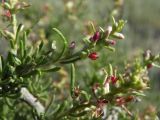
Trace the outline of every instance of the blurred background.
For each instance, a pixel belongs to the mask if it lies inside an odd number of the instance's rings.
[[[88,27],[87,25],[89,21],[92,21],[97,27],[100,26],[104,28],[111,24],[111,15],[115,16],[116,20],[123,19],[127,21],[127,23],[123,31],[126,40],[117,42],[116,49],[115,53],[103,50],[102,56],[104,53],[106,57],[101,58],[98,63],[102,62],[105,64],[109,62],[119,67],[123,67],[125,61],[130,61],[137,56],[140,56],[144,51],[149,49],[155,54],[160,53],[160,5],[160,0],[28,0],[31,6],[28,11],[24,11],[18,16],[19,22],[25,24],[28,28],[32,26],[33,30],[30,36],[31,43],[35,43],[42,38],[43,40],[54,39],[51,28],[55,27],[61,30],[68,40],[69,42],[74,41],[81,47],[82,43],[82,39],[87,33]],[[160,69],[152,68],[149,73],[151,80],[151,89],[146,92],[147,96],[144,99],[142,103],[137,104],[136,109],[137,111],[146,110],[150,110],[155,111],[160,115]],[[82,66],[79,72],[81,73],[77,77],[79,80],[84,79],[80,76],[85,76],[85,73],[94,74],[97,68],[102,67],[103,64],[94,63],[90,63],[96,69],[89,69],[83,70]],[[8,42],[2,38],[0,41],[0,54],[5,55],[5,52],[8,48]],[[88,63],[86,59],[84,62],[79,63],[79,66]],[[5,29],[3,22],[4,21],[0,21],[0,26]]]

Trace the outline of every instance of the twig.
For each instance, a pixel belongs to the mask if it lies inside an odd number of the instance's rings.
[[[44,106],[38,101],[36,97],[35,97],[30,93],[28,89],[23,87],[22,89],[21,87],[21,99],[22,99],[30,105],[37,111],[38,115],[40,115],[44,114],[45,110]]]
[[[120,106],[128,113],[128,115],[132,117],[133,115],[124,105]]]

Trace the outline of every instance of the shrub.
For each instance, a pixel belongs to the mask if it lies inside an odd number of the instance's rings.
[[[149,88],[148,70],[154,66],[160,67],[156,64],[160,61],[160,56],[151,54],[149,50],[144,53],[142,57],[137,58],[133,63],[126,64],[122,73],[110,63],[102,64],[104,68],[98,68],[97,73],[90,77],[90,74],[86,74],[84,82],[78,81],[76,76],[80,67],[84,66],[78,63],[84,59],[88,59],[92,62],[96,63],[101,56],[102,55],[100,50],[104,48],[108,50],[115,51],[114,45],[122,39],[124,39],[124,35],[122,34],[122,30],[125,24],[124,20],[115,21],[114,17],[112,17],[112,24],[106,28],[101,27],[97,28],[91,21],[88,25],[91,31],[89,35],[84,36],[83,41],[83,46],[79,49],[78,45],[74,41],[70,43],[65,37],[60,30],[56,28],[50,29],[58,41],[50,40],[46,41],[42,40],[37,42],[33,46],[30,41],[30,34],[33,28],[26,28],[22,23],[18,23],[17,14],[23,10],[26,10],[29,4],[15,0],[11,0],[8,2],[2,1],[3,17],[8,25],[5,29],[0,29],[1,37],[6,39],[9,43],[9,49],[6,57],[1,55],[0,58],[0,104],[1,104],[0,117],[3,120],[13,120],[11,119],[20,120],[28,120],[33,119],[37,120],[50,119],[58,120],[65,119],[109,119],[118,117],[122,119],[129,119],[133,118],[136,119],[136,115],[130,111],[127,107],[130,104],[139,101],[140,96],[145,96],[144,91]],[[68,64],[70,68],[66,67]],[[82,69],[88,69],[87,67]]]

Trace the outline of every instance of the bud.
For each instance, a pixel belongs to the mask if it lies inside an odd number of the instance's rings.
[[[115,101],[116,103],[116,105],[120,106],[124,104],[125,102],[125,101],[124,97],[117,97]]]
[[[56,50],[56,41],[53,41],[51,44],[51,48],[52,50]]]
[[[105,33],[106,33],[107,38],[108,37],[112,31],[112,26],[108,26]]]
[[[110,77],[112,84],[115,84],[117,81],[118,79],[114,76],[112,76]]]
[[[107,81],[104,85],[103,90],[104,90],[104,94],[106,94],[110,92],[110,86],[108,82]]]
[[[115,45],[116,43],[116,41],[112,40],[106,40],[106,44],[109,45]]]
[[[152,63],[148,63],[150,64],[147,64],[147,69],[149,69],[153,67]]]
[[[92,60],[96,60],[99,56],[98,55],[96,52],[91,52],[93,53],[90,53],[88,57]]]
[[[109,102],[105,99],[98,99],[97,101],[97,105],[95,111],[93,115],[94,117],[99,118],[100,116],[104,116],[104,111],[105,113],[106,104]]]
[[[91,38],[91,41],[97,42],[100,38],[100,32],[97,31]]]
[[[72,1],[68,1],[65,6],[68,11],[72,11],[72,10],[74,6],[74,2]]]
[[[80,91],[79,87],[75,87],[74,90],[74,96],[77,97],[79,96],[81,91]]]
[[[92,90],[95,91],[100,87],[100,84],[99,83],[95,83],[92,87]]]
[[[117,32],[113,34],[113,38],[114,37],[118,39],[124,39],[125,38],[123,34],[121,33],[117,33]]]
[[[125,98],[125,102],[131,102],[134,98],[134,96],[128,96]]]
[[[11,17],[11,12],[9,10],[5,10],[4,12],[4,16],[5,16],[10,19]]]
[[[75,47],[75,41],[72,41],[70,44],[69,48],[72,49],[76,48]]]
[[[148,50],[144,52],[143,56],[145,60],[149,60],[151,57],[151,52],[152,51]]]
[[[104,108],[102,107],[108,103],[109,102],[105,99],[98,99],[97,102],[97,107],[102,108]]]

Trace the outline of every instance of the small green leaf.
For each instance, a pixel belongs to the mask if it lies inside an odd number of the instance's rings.
[[[45,111],[46,113],[48,111],[52,104],[54,100],[55,96],[52,94],[51,93],[50,99],[46,107],[44,108],[46,108]]]
[[[60,114],[61,112],[65,112],[62,110],[64,110],[67,104],[65,100],[60,106],[58,110],[53,114],[55,115]]]
[[[124,84],[125,82],[123,78],[122,74],[118,74],[118,77],[121,84]]]
[[[5,97],[5,99],[4,99],[6,104],[7,104],[9,108],[13,110],[14,108],[13,104],[11,103],[9,99]]]
[[[20,57],[23,58],[24,54],[24,44],[22,40],[20,40],[19,45],[20,49],[19,47],[20,51]]]
[[[74,64],[71,64],[71,75],[70,88],[70,93],[72,97],[74,96],[74,92],[75,84],[75,68]]]
[[[93,34],[97,31],[96,30],[95,27],[92,21],[89,22],[89,23],[92,35]]]
[[[25,45],[27,38],[27,34],[26,30],[23,34],[23,38],[22,38],[24,46],[24,49],[25,47],[26,43]]]
[[[111,64],[110,63],[108,67],[109,75],[113,75],[113,68]]]
[[[8,98],[15,99],[19,98],[21,96],[20,92],[19,92],[15,94],[11,94],[7,95]],[[14,105],[13,104],[13,106],[14,106]]]
[[[133,91],[132,93],[138,96],[147,96],[145,94],[141,92]]]
[[[0,75],[2,73],[3,69],[3,58],[4,57],[0,56]]]
[[[160,65],[158,65],[154,63],[152,63],[153,66],[159,68],[160,68]]]
[[[21,60],[20,59],[16,57],[15,53],[12,53],[15,51],[10,51],[8,54],[8,55],[7,59],[10,64],[11,65],[15,65],[13,64],[17,65],[20,65],[21,64]]]
[[[119,20],[118,25],[116,31],[117,32],[121,32],[126,22],[127,21],[121,20]]]
[[[88,37],[84,37],[86,38],[83,38],[83,42],[87,44],[90,44],[91,42]]]
[[[115,48],[110,46],[104,46],[105,48],[113,52],[115,52]]]
[[[6,30],[5,29],[2,33],[3,36],[7,38],[14,39],[14,37],[13,33],[9,32],[11,31]]]
[[[111,37],[119,39],[124,39],[126,37],[121,33],[116,32],[112,34]]]
[[[100,31],[104,33],[105,32],[103,28],[101,27],[99,27]]]
[[[13,40],[8,41],[10,42],[10,45],[13,50],[15,48],[14,41]]]
[[[42,70],[40,71],[45,72],[54,72],[59,71],[61,67],[53,67],[53,68]]]
[[[44,42],[42,40],[39,46],[39,53],[41,51],[43,46],[44,46]]]
[[[159,62],[160,60],[160,54],[156,54],[158,55],[154,56],[153,60]]]
[[[13,54],[10,52],[9,52],[7,57],[7,61],[12,65],[14,64]]]
[[[59,35],[63,42],[63,47],[61,52],[58,57],[53,61],[56,62],[62,57],[66,50],[67,45],[67,41],[63,34],[57,29],[55,28],[53,28],[53,32],[54,31]]]
[[[112,32],[113,34],[116,30],[118,24],[117,23],[115,20],[115,19],[112,15]]]
[[[72,63],[76,61],[81,59],[81,57],[79,56],[78,56],[68,59],[60,61],[61,64],[67,64]]]
[[[41,57],[37,59],[37,65],[40,65],[38,66],[43,65],[47,63],[48,63],[48,58],[46,56],[42,55]]]
[[[14,39],[18,40],[19,34],[19,32],[23,29],[23,25],[21,24],[19,24],[19,25],[16,32],[16,38]]]
[[[83,116],[87,114],[87,111],[81,111],[83,112],[75,113],[70,113],[69,115],[73,117],[79,117]]]
[[[39,74],[40,76],[41,72],[41,71],[36,69],[36,70],[31,71],[28,73],[21,75],[23,77],[29,77]]]
[[[83,90],[82,92],[81,90],[82,96],[83,94],[85,98],[88,102],[90,98],[90,97],[88,93],[87,92]]]
[[[116,22],[114,16],[112,16],[112,24],[114,24],[115,26]]]
[[[5,2],[4,5],[5,10],[6,9],[10,9],[11,7],[11,5],[9,3]]]
[[[21,60],[19,58],[15,57],[14,58],[14,62],[16,65],[20,65],[21,64]]]

